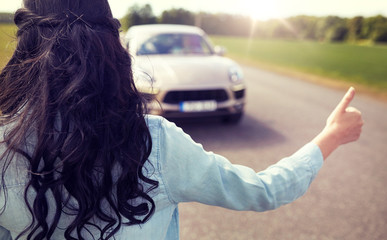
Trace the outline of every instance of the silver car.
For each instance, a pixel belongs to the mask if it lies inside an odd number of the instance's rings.
[[[168,118],[209,117],[221,117],[225,122],[238,123],[243,115],[245,102],[245,85],[243,79],[243,74],[240,66],[232,60],[222,56],[224,51],[219,47],[213,47],[203,30],[197,27],[183,25],[155,24],[134,26],[130,28],[125,36],[125,42],[133,59],[133,72],[138,90],[151,96],[151,100],[147,106],[151,114],[161,115]]]

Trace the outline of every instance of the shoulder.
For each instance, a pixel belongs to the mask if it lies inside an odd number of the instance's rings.
[[[145,118],[145,120],[147,124],[148,128],[156,128],[161,127],[162,122],[165,120],[163,117],[154,115],[146,115]]]
[[[162,142],[177,143],[179,143],[186,140],[192,141],[192,139],[189,135],[184,132],[182,128],[176,125],[175,123],[168,120],[163,117],[159,116],[151,115],[146,115],[145,117],[147,124],[153,140],[157,139]]]
[[[174,132],[178,132],[182,131],[175,123],[171,122],[163,117],[162,116],[150,115],[146,115],[145,118],[149,131],[150,129],[151,135],[157,134],[156,133],[164,135],[165,134],[171,134]]]

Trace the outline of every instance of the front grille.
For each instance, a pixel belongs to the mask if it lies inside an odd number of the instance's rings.
[[[179,104],[180,102],[189,101],[193,101],[214,100],[220,102],[226,101],[228,100],[228,96],[226,91],[221,89],[216,89],[218,90],[208,90],[186,91],[172,91],[167,93],[163,101],[164,102],[170,104]]]

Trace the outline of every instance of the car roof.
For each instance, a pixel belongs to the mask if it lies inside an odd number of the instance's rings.
[[[130,27],[128,31],[137,34],[146,34],[146,35],[150,34],[173,33],[187,33],[203,35],[205,34],[203,30],[195,26],[186,25],[170,24],[150,24],[146,25],[138,25]]]

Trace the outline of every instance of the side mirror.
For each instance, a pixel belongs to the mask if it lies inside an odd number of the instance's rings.
[[[218,46],[218,45],[214,47],[214,52],[216,55],[223,56],[226,54],[226,48],[221,46]]]

